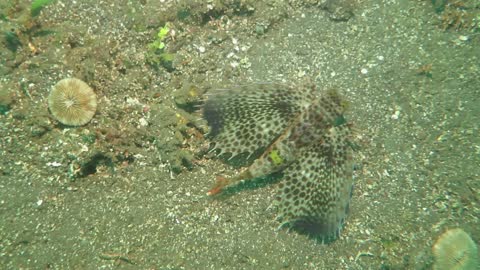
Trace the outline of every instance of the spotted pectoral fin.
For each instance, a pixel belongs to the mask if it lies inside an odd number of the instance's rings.
[[[271,83],[255,84],[240,86],[227,90],[218,90],[210,92],[203,108],[203,114],[210,127],[210,131],[209,136],[214,137],[215,145],[214,149],[219,149],[220,154],[227,153],[231,153],[232,157],[242,153],[247,153],[251,154],[259,149],[266,148],[290,123],[295,116],[299,114],[302,108],[302,104],[306,103],[310,97],[310,91],[302,91],[286,85]]]
[[[310,145],[301,149],[297,161],[284,170],[284,179],[280,184],[275,204],[278,209],[278,219],[284,225],[299,231],[326,241],[331,241],[337,238],[347,213],[353,184],[352,173],[353,169],[352,162],[351,149],[348,145],[345,137],[335,135],[328,137],[322,142]]]

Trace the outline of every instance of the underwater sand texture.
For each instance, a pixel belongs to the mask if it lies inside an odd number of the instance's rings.
[[[0,93],[7,96],[8,110],[0,115],[0,264],[3,269],[285,269],[430,269],[434,260],[430,249],[438,236],[449,228],[461,228],[478,244],[480,237],[479,225],[480,101],[479,36],[464,30],[443,30],[430,1],[399,1],[373,0],[359,1],[353,8],[353,17],[341,20],[341,15],[311,4],[324,1],[253,1],[241,7],[229,3],[210,11],[206,1],[184,1],[190,12],[175,1],[55,1],[43,9],[37,19],[39,24],[29,36],[21,34],[23,9],[9,6],[11,1],[0,1],[0,12],[9,11],[0,23],[2,32],[18,29],[22,45],[15,53],[0,45]],[[198,154],[208,143],[201,128],[196,128],[194,111],[178,105],[180,100],[201,99],[196,90],[204,91],[257,82],[297,83],[308,76],[323,89],[338,89],[350,104],[346,116],[359,131],[359,149],[355,154],[354,187],[347,221],[339,239],[325,246],[303,235],[286,230],[277,230],[276,211],[268,206],[275,197],[275,184],[246,190],[219,201],[205,196],[218,174],[230,176],[239,173],[215,158]],[[47,100],[49,90],[59,80],[68,77],[79,77],[95,90],[98,99],[97,114],[87,125],[75,129],[57,126],[48,111]],[[173,22],[176,37],[166,40],[166,47],[175,53],[174,72],[146,64],[145,52],[166,20]],[[15,1],[28,7],[29,1]]]

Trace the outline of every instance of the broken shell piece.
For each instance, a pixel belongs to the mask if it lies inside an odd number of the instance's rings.
[[[60,122],[65,125],[74,126],[79,126],[87,124],[91,120],[95,113],[97,105],[97,100],[94,91],[84,82],[75,78],[69,78],[59,81],[52,89],[48,97],[48,102],[49,108],[53,116]]]
[[[455,229],[451,229],[442,234],[437,240],[432,248],[435,260],[433,267],[434,270],[473,270],[480,269],[478,250],[476,244],[466,232],[461,229],[457,228]]]

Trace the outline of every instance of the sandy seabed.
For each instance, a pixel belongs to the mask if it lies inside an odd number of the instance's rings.
[[[1,4],[1,29],[5,36],[0,52],[0,208],[0,264],[3,269],[431,269],[433,261],[431,247],[440,234],[450,228],[461,228],[479,243],[480,191],[480,34],[475,28],[442,18],[449,10],[437,14],[430,1],[399,1],[377,0],[353,1],[146,1],[56,1],[44,7],[38,16],[31,18],[28,0]],[[320,89],[338,89],[349,101],[348,120],[354,124],[360,147],[355,154],[355,184],[349,215],[340,239],[327,245],[287,230],[276,230],[275,210],[268,208],[275,193],[275,184],[243,191],[214,200],[205,195],[218,174],[235,174],[237,170],[204,153],[208,147],[207,130],[193,109],[210,89],[227,88],[231,85],[269,81],[296,84],[308,78],[314,79]],[[95,90],[98,100],[97,112],[92,121],[81,127],[63,127],[49,113],[46,99],[52,86],[67,76],[81,78]],[[148,46],[156,39],[158,30],[167,22],[171,28],[165,42],[165,51],[175,56],[170,63],[155,63]],[[466,0],[467,12],[479,16],[479,7]],[[16,35],[18,44],[8,43],[7,33]]]

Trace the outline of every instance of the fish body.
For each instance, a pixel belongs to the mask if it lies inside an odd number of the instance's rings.
[[[273,205],[278,209],[277,219],[281,222],[280,227],[286,226],[303,233],[318,237],[324,241],[330,241],[337,238],[347,213],[353,184],[353,170],[350,126],[344,118],[345,103],[342,97],[335,91],[319,92],[313,84],[307,83],[298,87],[279,84],[263,84],[237,87],[230,90],[218,91],[210,94],[204,106],[204,116],[211,127],[211,134],[215,144],[213,148],[221,154],[230,154],[231,158],[243,153],[253,154],[257,149],[264,149],[262,154],[249,166],[232,178],[219,177],[215,186],[209,191],[208,195],[215,195],[242,180],[246,181],[278,172],[283,172],[283,177],[279,184]]]

